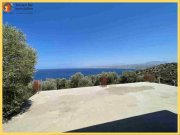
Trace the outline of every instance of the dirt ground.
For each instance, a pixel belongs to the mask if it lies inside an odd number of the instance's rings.
[[[4,132],[63,132],[81,128],[103,123],[121,119],[127,118],[144,114],[163,110],[167,110],[177,114],[177,87],[163,84],[150,83],[146,82],[142,82],[140,83],[119,84],[113,85],[109,85],[105,87],[98,86],[77,88],[60,90],[42,91],[38,94],[36,94],[30,98],[32,105],[27,112],[20,115],[14,117],[7,123],[3,124],[3,128]]]

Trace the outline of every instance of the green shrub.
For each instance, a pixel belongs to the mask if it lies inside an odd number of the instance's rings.
[[[71,88],[75,88],[78,87],[81,80],[84,76],[82,73],[79,72],[75,74],[70,77],[71,84]]]
[[[96,86],[100,85],[100,75],[93,75],[91,78],[93,85]]]
[[[91,80],[92,83],[92,87],[93,86],[101,85],[99,83],[99,79],[98,75],[91,75],[87,77]]]
[[[120,77],[122,76],[118,77],[117,81],[118,85],[120,83],[122,83],[122,77]]]
[[[144,77],[139,75],[136,77],[136,82],[144,82]]]
[[[66,88],[71,88],[71,81],[70,80],[66,80],[65,87]]]
[[[86,76],[86,77],[81,78],[78,84],[78,87],[93,86],[93,84],[91,78]]]
[[[62,89],[66,88],[66,81],[68,81],[64,78],[60,79],[57,79],[57,89]]]
[[[42,82],[42,90],[57,90],[57,84],[55,79],[47,79],[47,80]]]
[[[14,27],[9,25],[3,25],[3,118],[7,118],[8,117],[14,113],[19,111],[20,107],[23,103],[26,100],[30,97],[32,93],[31,92],[28,88],[28,84],[32,79],[32,78],[34,71],[34,66],[36,62],[36,54],[35,50],[28,46],[24,35],[21,31]]]
[[[106,77],[108,80],[108,82],[106,83],[110,84],[114,84],[118,82],[118,77],[117,73],[113,72],[102,72],[102,73],[98,75],[99,80],[101,77]]]
[[[124,72],[121,77],[121,83],[131,83],[136,82],[136,80],[137,76],[135,72]]]
[[[118,81],[118,74],[115,72],[109,72],[108,75],[108,83],[111,84],[116,84]]]
[[[128,81],[127,77],[122,75],[123,76],[120,76],[119,80],[120,82],[118,83],[128,83]]]

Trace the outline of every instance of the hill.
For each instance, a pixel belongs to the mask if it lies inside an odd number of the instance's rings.
[[[152,75],[158,80],[156,81],[161,81],[159,82],[171,85],[176,85],[177,87],[177,63],[165,63],[167,64],[162,64],[149,68],[148,68],[141,70],[136,71],[136,74],[139,75],[151,74]]]
[[[135,64],[124,64],[118,65],[120,64],[114,65],[106,65],[89,67],[87,68],[110,68],[125,69],[138,69],[139,70],[148,68],[162,64],[167,63],[168,62],[162,61],[150,61],[150,62]]]
[[[118,68],[127,69],[136,69],[140,70],[148,68],[162,64],[167,63],[163,61],[151,61],[149,62],[139,64],[135,64],[123,65],[118,66]]]

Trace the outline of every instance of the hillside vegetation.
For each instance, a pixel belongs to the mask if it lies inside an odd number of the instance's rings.
[[[160,64],[160,65],[149,68],[142,70],[140,70],[136,71],[136,74],[139,75],[144,75],[142,76],[149,74],[155,77],[155,82],[159,82],[160,80],[160,83],[163,83],[171,85],[176,85],[177,87],[177,63],[168,63],[164,64]]]

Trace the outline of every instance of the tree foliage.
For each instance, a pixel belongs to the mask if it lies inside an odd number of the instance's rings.
[[[31,96],[31,91],[27,88],[28,84],[32,79],[32,78],[34,71],[34,66],[36,62],[36,53],[34,49],[27,45],[25,35],[18,29],[12,26],[8,25],[4,25],[3,28],[3,118],[7,117],[18,110],[23,102],[24,101],[29,98],[30,94]]]
[[[57,88],[57,83],[56,79],[47,79],[47,80],[42,82],[42,90],[56,90]]]
[[[121,83],[131,83],[136,81],[136,73],[132,72],[124,72],[121,77]]]
[[[70,77],[71,83],[71,87],[74,88],[78,87],[81,80],[84,76],[82,73],[79,72],[75,74]]]
[[[66,79],[64,78],[60,79],[57,79],[57,89],[62,89],[66,88]]]
[[[78,87],[93,86],[93,83],[90,77],[87,76],[82,78],[81,79],[78,84]]]

